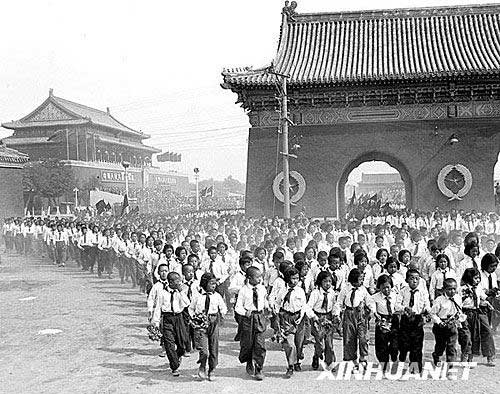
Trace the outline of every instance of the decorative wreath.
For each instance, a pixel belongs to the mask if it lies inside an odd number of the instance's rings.
[[[437,182],[439,190],[447,197],[449,198],[449,201],[456,200],[461,200],[470,190],[472,186],[472,175],[468,168],[460,164],[453,165],[447,165],[441,169],[438,175]]]
[[[306,183],[304,178],[301,174],[296,171],[290,171],[290,202],[293,204],[297,203],[303,196],[305,192],[306,188]],[[280,186],[284,179],[284,173],[280,172],[274,179],[273,184],[273,191],[274,195],[280,202],[284,202],[284,196],[281,190],[280,191]]]

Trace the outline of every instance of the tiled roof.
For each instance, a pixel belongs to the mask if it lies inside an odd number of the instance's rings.
[[[405,9],[324,14],[284,14],[278,51],[273,63],[275,71],[290,76],[289,84],[327,84],[347,82],[362,82],[386,80],[422,79],[477,75],[500,75],[500,5]],[[262,70],[242,69],[227,69],[223,71],[224,87],[229,88],[239,86],[275,84],[275,77]]]
[[[9,136],[11,137],[7,137],[2,140],[6,145],[21,145],[36,144],[51,143],[53,142],[49,140],[49,137],[19,137]]]
[[[68,100],[50,94],[47,100],[31,113],[19,120],[2,124],[3,128],[14,129],[34,127],[53,126],[72,125],[90,123],[101,126],[132,135],[139,136],[143,138],[148,138],[148,135],[130,128],[126,126],[113,117],[109,112],[100,110]],[[33,119],[37,112],[44,109],[47,105],[51,105],[55,106],[57,110],[61,110],[63,115],[63,119],[41,119],[37,118]]]
[[[0,140],[0,163],[23,163],[28,162],[29,158],[27,155],[10,148],[6,147]]]
[[[152,152],[157,153],[161,152],[161,149],[158,149],[141,143],[128,140],[122,140],[118,138],[116,138],[105,136],[97,136],[98,139],[103,142],[107,143],[120,145],[128,147],[133,148],[139,149]]]
[[[134,130],[126,126],[114,118],[109,112],[103,111],[80,104],[58,97],[53,96],[54,100],[62,106],[68,110],[84,118],[88,118],[95,124],[100,125],[111,128],[117,130],[124,131],[128,133],[133,133],[139,135],[143,135],[143,133],[139,131]]]

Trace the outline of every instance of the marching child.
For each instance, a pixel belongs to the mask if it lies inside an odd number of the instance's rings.
[[[288,365],[285,377],[290,378],[294,371],[301,371],[300,358],[302,351],[304,336],[304,324],[303,320],[306,301],[306,295],[303,289],[299,285],[299,271],[295,268],[291,268],[284,273],[286,286],[279,291],[274,302],[271,307],[278,316],[281,333],[283,337],[282,345],[287,359]]]
[[[336,313],[340,313],[341,310],[344,310],[342,323],[343,333],[343,357],[344,361],[352,361],[355,365],[355,369],[359,369],[359,364],[366,367],[368,354],[367,327],[367,316],[373,308],[373,301],[367,290],[363,285],[363,274],[358,268],[354,268],[350,271],[347,279],[348,283],[340,292],[337,302]],[[359,345],[359,362],[357,351]]]
[[[269,295],[272,290],[272,288],[275,282],[279,275],[279,269],[280,265],[284,260],[284,254],[279,251],[275,251],[272,256],[272,262],[273,264],[269,266],[268,270],[266,270],[264,277],[264,284],[268,291]]]
[[[375,284],[372,271],[371,266],[368,265],[368,257],[364,251],[360,249],[355,252],[353,261],[355,266],[359,269],[363,276],[363,285],[367,290],[369,294],[373,294],[375,291]]]
[[[187,258],[187,262],[193,266],[194,267],[195,277],[197,280],[201,280],[201,278],[204,272],[200,267],[200,258],[195,254],[190,254]]]
[[[338,293],[343,288],[346,282],[346,277],[347,275],[344,268],[346,267],[346,265],[342,265],[341,260],[341,256],[340,257],[338,253],[334,254],[330,254],[328,257],[328,273],[329,271],[334,279],[333,284],[334,290]]]
[[[175,272],[170,272],[167,276],[168,285],[166,289],[160,292],[153,314],[152,323],[159,328],[161,320],[163,324],[162,332],[164,344],[170,367],[172,371],[172,375],[176,377],[179,376],[180,357],[185,354],[185,345],[187,336],[187,332],[182,313],[185,307],[190,304],[186,294],[179,291],[182,283],[181,276]]]
[[[385,266],[384,265],[385,270],[384,274],[386,274],[391,278],[393,289],[398,294],[404,286],[407,285],[404,278],[399,271],[400,266],[399,261],[391,256],[389,256],[386,261]]]
[[[153,314],[158,302],[159,302],[159,297],[162,291],[167,289],[168,284],[167,280],[168,270],[167,266],[164,264],[160,264],[158,268],[159,275],[160,279],[152,287],[147,299],[148,320],[151,324],[153,318]],[[164,350],[163,337],[160,342],[160,344]],[[164,352],[159,355],[161,357],[165,357],[166,354]],[[162,323],[160,320],[160,330],[162,330]]]
[[[376,319],[375,334],[375,353],[379,362],[383,363],[383,369],[386,370],[389,359],[393,362],[397,361],[398,351],[398,345],[397,341],[398,337],[397,329],[400,324],[396,316],[397,293],[394,290],[392,280],[387,274],[381,274],[377,280],[377,288],[378,292],[372,297],[375,305],[375,310],[374,314]]]
[[[324,251],[320,251],[319,253],[318,251],[316,263],[314,266],[311,266],[311,271],[314,279],[315,281],[319,273],[323,271],[327,271],[329,267],[328,260],[328,254]]]
[[[204,273],[201,278],[200,285],[202,292],[199,296],[193,299],[189,307],[189,312],[192,318],[202,317],[203,324],[195,327],[195,340],[197,348],[199,351],[199,365],[198,376],[203,380],[207,378],[210,382],[214,380],[214,372],[218,362],[219,328],[220,321],[227,312],[227,307],[221,295],[215,291],[217,284],[215,276],[210,273]],[[207,362],[208,360],[208,376],[206,370]]]
[[[285,260],[280,263],[278,270],[278,275],[274,282],[272,287],[269,291],[269,304],[274,305],[277,294],[285,288],[286,288],[286,285],[284,273],[291,268],[293,268],[293,264],[289,261]],[[273,331],[273,335],[271,338],[272,341],[280,342],[282,338],[281,337],[281,333],[279,327],[279,318],[277,313],[272,309],[271,310],[270,324]],[[274,252],[278,253],[282,254],[282,252]]]
[[[456,344],[458,337],[458,326],[468,318],[462,313],[462,303],[461,299],[457,293],[457,285],[456,280],[452,278],[445,279],[443,287],[444,293],[436,298],[430,312],[431,317],[434,324],[432,330],[435,337],[435,346],[432,355],[434,364],[439,365],[441,355],[446,351],[446,362],[455,362],[457,353]]]
[[[262,370],[266,355],[265,340],[264,334],[266,330],[266,323],[264,313],[269,307],[267,299],[267,292],[265,288],[261,283],[262,279],[262,273],[257,267],[249,267],[246,272],[247,282],[239,291],[237,300],[235,310],[241,317],[241,332],[239,362],[246,363],[246,372],[257,380],[263,380],[263,375]]]
[[[200,294],[200,282],[194,276],[194,267],[190,264],[184,264],[182,268],[183,279],[182,290],[185,293],[191,304]],[[195,348],[195,340],[194,329],[189,325],[190,319],[190,314],[188,308],[185,308],[183,312],[185,325],[188,332],[188,336],[186,344],[186,356]],[[159,266],[167,265],[167,273],[169,269],[168,264],[162,262]]]
[[[312,322],[312,334],[315,340],[314,351],[312,362],[312,368],[316,371],[319,367],[319,359],[324,360],[327,366],[336,361],[335,354],[333,348],[333,335],[335,331],[335,327],[339,325],[339,319],[333,316],[339,314],[334,312],[334,308],[336,304],[337,294],[334,289],[336,279],[329,271],[321,271],[316,278],[315,287],[311,294],[307,303],[306,313]]]
[[[431,302],[433,302],[436,298],[444,293],[443,287],[444,285],[444,281],[449,278],[457,279],[455,272],[450,266],[450,259],[446,254],[442,253],[436,257],[436,269],[431,276],[429,289],[429,293]]]
[[[376,260],[373,263],[371,267],[372,269],[374,281],[375,280],[379,279],[378,278],[382,273],[389,254],[388,250],[384,248],[380,248],[382,249],[378,249],[375,255]]]
[[[462,300],[462,308],[463,312],[467,317],[467,335],[461,337],[459,331],[459,342],[461,346],[461,362],[473,362],[473,355],[480,355],[481,350],[483,357],[487,357],[487,366],[494,366],[495,347],[491,329],[488,323],[487,309],[492,307],[487,300],[487,295],[484,290],[480,285],[481,279],[481,274],[476,268],[467,268],[464,272],[462,279],[462,285],[460,289]]]
[[[239,271],[235,273],[231,279],[229,286],[230,297],[234,305],[236,305],[239,290],[246,284],[246,272],[248,268],[252,265],[252,259],[245,257],[239,259]],[[234,318],[238,325],[237,332],[234,338],[234,341],[240,341],[241,335],[241,328],[240,324],[241,316],[234,310]]]
[[[421,277],[417,269],[410,268],[406,273],[406,281],[408,285],[403,287],[400,292],[400,305],[396,308],[402,311],[399,330],[399,337],[398,341],[399,349],[399,361],[404,363],[409,352],[409,359],[411,364],[416,363],[419,373],[422,371],[423,346],[424,338],[424,324],[430,310],[430,305],[427,291],[426,293],[419,286]]]

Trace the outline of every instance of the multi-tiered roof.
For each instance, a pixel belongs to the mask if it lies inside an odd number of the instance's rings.
[[[277,54],[273,61],[274,71],[289,76],[288,83],[292,86],[312,86],[389,81],[406,81],[437,80],[500,75],[500,5],[467,6],[385,10],[352,12],[301,14],[295,12],[296,3],[286,7],[283,11],[283,19]],[[247,88],[257,88],[273,85],[277,79],[264,68],[256,70],[248,68],[223,70],[224,87],[237,91]]]

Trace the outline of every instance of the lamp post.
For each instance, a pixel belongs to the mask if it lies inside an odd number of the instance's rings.
[[[194,168],[195,180],[196,196],[195,194],[196,207],[196,211],[199,211],[199,182],[198,184],[199,178],[199,168],[195,167],[197,168]]]
[[[123,161],[122,164],[123,168],[124,166],[125,174],[125,194],[127,197],[128,200],[129,189],[128,178],[128,169],[130,166],[130,162],[127,161]],[[128,205],[125,209],[128,215],[129,209]]]

